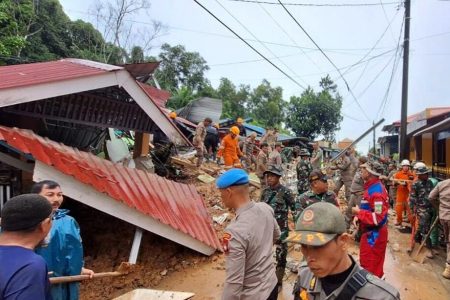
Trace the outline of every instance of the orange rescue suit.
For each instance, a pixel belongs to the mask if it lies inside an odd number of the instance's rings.
[[[408,203],[411,185],[409,182],[404,185],[398,185],[397,188],[396,203],[395,208],[397,216],[397,220],[396,224],[402,224],[403,212],[406,211],[409,220],[412,225],[413,221],[413,217],[411,213],[409,203]],[[394,179],[401,180],[408,180],[406,181],[414,180],[414,174],[410,171],[405,172],[401,170],[394,175]]]
[[[239,158],[239,157],[243,155],[239,147],[239,139],[237,135],[234,139],[231,135],[232,134],[228,134],[222,139],[220,151],[223,157],[225,166],[233,166],[240,163]]]

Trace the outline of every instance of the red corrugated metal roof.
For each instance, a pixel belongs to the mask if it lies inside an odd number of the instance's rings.
[[[163,108],[166,104],[171,95],[169,91],[163,90],[161,90],[147,84],[137,81],[138,84],[142,89],[158,106]]]
[[[113,66],[84,60],[74,59],[64,59],[62,60],[27,64],[13,65],[0,67],[0,89],[32,85],[82,77],[96,75],[110,71],[122,69],[121,67]]]
[[[175,182],[144,171],[124,167],[86,152],[82,152],[77,149],[63,145],[37,135],[29,130],[0,126],[0,140],[26,154],[31,154],[36,160],[53,167],[63,173],[73,177],[77,180],[94,188],[100,192],[107,194],[113,200],[122,202],[130,207],[194,238],[215,249],[222,249],[219,242],[203,200],[193,185],[188,185]]]

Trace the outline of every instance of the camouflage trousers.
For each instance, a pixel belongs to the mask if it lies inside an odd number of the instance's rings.
[[[276,273],[279,286],[282,283],[285,271],[287,260],[288,247],[286,242],[282,242],[276,245],[276,263],[277,261],[276,269]]]
[[[418,227],[414,237],[416,242],[421,243],[430,230],[433,218],[433,212],[431,208],[430,209],[426,209],[420,210],[417,211],[416,216],[418,219]],[[430,237],[426,240],[426,245],[429,249],[430,248],[432,247],[432,243]]]

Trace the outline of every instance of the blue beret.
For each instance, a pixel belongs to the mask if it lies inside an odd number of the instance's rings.
[[[244,171],[244,170],[235,168],[228,171],[223,174],[216,180],[216,184],[217,188],[222,189],[229,188],[227,187],[246,184],[250,183],[249,182],[248,174]]]

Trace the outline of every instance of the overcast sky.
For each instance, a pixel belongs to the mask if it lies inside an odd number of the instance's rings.
[[[256,41],[250,43],[303,86],[317,87],[320,77],[328,73],[337,81],[340,94],[344,97],[344,120],[337,135],[338,140],[347,137],[355,139],[371,125],[372,121],[384,117],[387,124],[400,119],[402,64],[401,60],[394,76],[385,109],[379,109],[386,93],[391,76],[405,8],[396,0],[383,0],[384,5],[348,7],[335,7],[286,6],[316,42],[326,53],[339,69],[378,55],[367,63],[362,63],[343,74],[363,110],[358,105],[333,67],[282,8],[278,5],[248,3],[225,0],[201,0],[200,2],[245,39],[257,39],[266,43],[262,44]],[[133,18],[137,22],[149,22],[153,19],[161,21],[167,28],[167,34],[154,41],[155,47],[165,42],[184,45],[188,51],[197,51],[205,58],[211,68],[206,75],[216,88],[221,77],[228,77],[237,85],[243,83],[256,87],[265,77],[275,86],[282,86],[286,100],[293,95],[299,95],[304,90],[265,61],[260,61],[260,57],[193,1],[189,0],[153,0],[149,11]],[[450,106],[450,1],[428,0],[412,0],[408,115],[435,106]],[[93,20],[87,12],[97,0],[60,0],[66,13],[73,19]],[[330,3],[334,4],[351,3],[381,3],[377,0],[284,0],[285,3]],[[367,151],[371,137],[358,144],[358,150]],[[150,26],[134,22],[134,26],[150,30]],[[369,53],[386,29],[386,33],[373,50]],[[151,54],[158,54],[156,47]],[[266,0],[273,3],[277,0]]]

